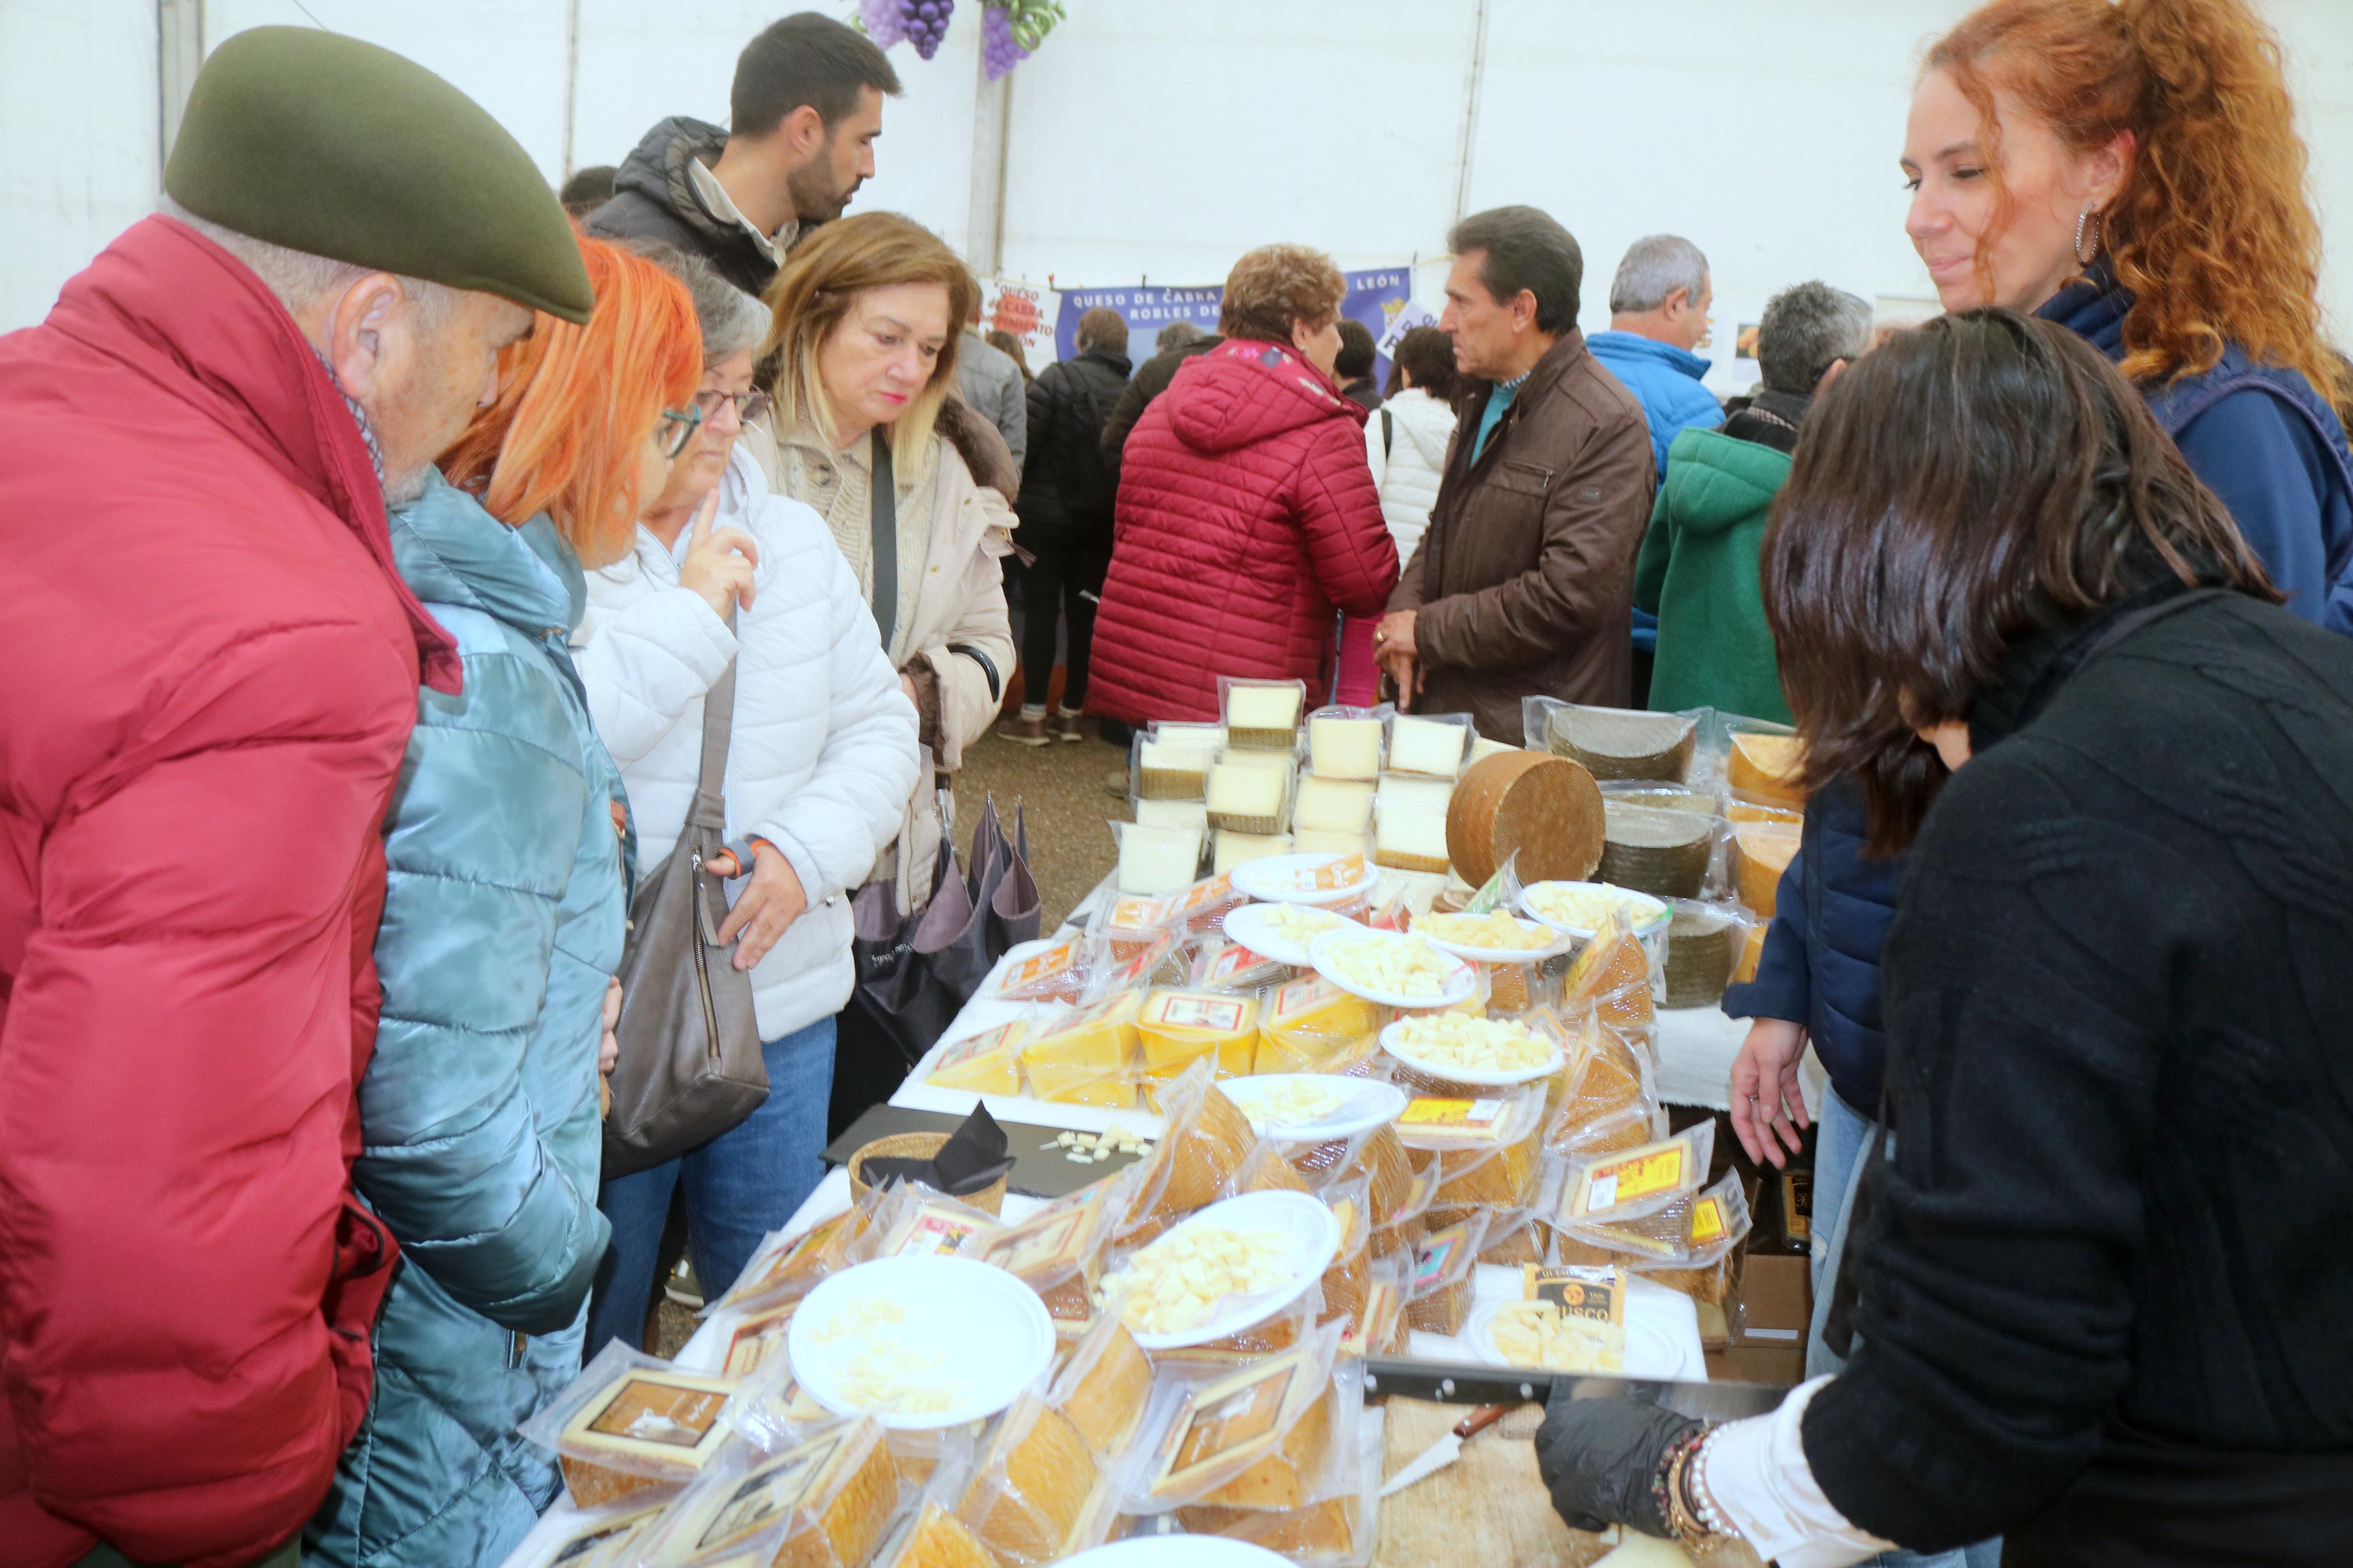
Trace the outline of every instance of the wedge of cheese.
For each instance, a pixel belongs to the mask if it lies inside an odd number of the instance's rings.
[[[1732,733],[1725,763],[1726,782],[1733,789],[1749,796],[1794,807],[1802,805],[1805,799],[1796,779],[1802,763],[1801,745],[1797,736],[1751,732]]]
[[[1276,991],[1261,1021],[1261,1073],[1275,1070],[1305,1070],[1305,1065],[1318,1062],[1338,1048],[1377,1033],[1383,1020],[1378,1005],[1358,997],[1318,975],[1289,983]],[[1276,1061],[1303,1065],[1276,1067]]]
[[[1394,772],[1451,780],[1459,774],[1471,731],[1468,725],[1401,713],[1392,721],[1388,748],[1388,768]]]
[[[1309,722],[1310,765],[1315,776],[1328,781],[1376,779],[1380,768],[1383,734],[1382,721],[1377,717],[1359,717],[1343,713],[1313,715]]]
[[[1294,829],[1350,836],[1359,839],[1370,829],[1376,785],[1368,782],[1346,782],[1312,775],[1300,782],[1292,818]]]
[[[1115,1315],[1105,1315],[1079,1345],[1050,1392],[1048,1401],[1060,1410],[1095,1454],[1109,1459],[1124,1453],[1144,1414],[1153,1378],[1153,1367],[1125,1326]]]
[[[1089,1505],[1098,1481],[1097,1463],[1084,1440],[1067,1418],[1033,1395],[1024,1395],[1006,1416],[984,1466],[969,1486],[957,1513],[1001,1562],[1028,1565],[1059,1558]]]
[[[934,1501],[925,1504],[911,1531],[885,1568],[999,1568],[994,1557],[962,1521]]]
[[[1734,826],[1731,860],[1736,892],[1741,902],[1767,921],[1776,913],[1778,885],[1788,864],[1802,845],[1802,829],[1778,824],[1745,823]]]
[[[631,1369],[597,1392],[566,1423],[558,1439],[561,1468],[570,1495],[580,1507],[595,1507],[651,1488],[679,1485],[692,1479],[724,1444],[728,1430],[718,1422],[722,1409],[737,1386],[733,1380],[679,1372],[664,1366]]]
[[[1258,1034],[1259,1003],[1255,995],[1158,987],[1147,994],[1138,1013],[1137,1024],[1147,1076],[1171,1079],[1195,1058],[1214,1052],[1232,1077],[1246,1073]]]
[[[1021,1047],[1022,1065],[1032,1087],[1041,1099],[1127,1110],[1134,1107],[1135,1077],[1140,1070],[1140,1036],[1136,1026],[1142,999],[1138,992],[1117,992],[1091,1005],[1068,1012],[1039,1026],[1038,1034]]]
[[[1266,682],[1234,681],[1227,687],[1225,714],[1229,744],[1240,748],[1294,751],[1305,689],[1303,681]]]
[[[924,1081],[936,1087],[1008,1096],[1018,1095],[1021,1084],[1019,1049],[1028,1034],[1028,1026],[1018,1019],[952,1045],[944,1051]]]
[[[1198,798],[1184,800],[1141,798],[1133,803],[1135,824],[1141,826],[1184,829],[1205,833],[1208,827],[1206,803]]]
[[[1208,781],[1207,815],[1212,827],[1239,833],[1270,835],[1282,831],[1287,824],[1289,771],[1232,760],[1222,760],[1211,767]]]
[[[1377,803],[1375,860],[1377,865],[1395,869],[1443,874],[1451,865],[1447,837],[1447,800],[1430,793],[1390,788],[1387,780]],[[1451,784],[1438,786],[1451,795]]]
[[[1194,882],[1201,858],[1205,835],[1198,829],[1188,827],[1160,827],[1124,824],[1119,836],[1118,889],[1122,894],[1161,896],[1184,889]]]
[[[1201,800],[1208,765],[1226,742],[1223,729],[1213,725],[1163,725],[1137,742],[1135,786],[1138,799]]]
[[[1219,829],[1215,832],[1212,847],[1212,875],[1223,875],[1246,863],[1272,856],[1292,853],[1294,847],[1293,836],[1286,833],[1257,834]]]

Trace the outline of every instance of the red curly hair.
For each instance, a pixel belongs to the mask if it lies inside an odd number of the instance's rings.
[[[2007,91],[2076,153],[2092,153],[2128,131],[2136,142],[2125,186],[2102,217],[2104,240],[2119,280],[2137,297],[2123,325],[2126,375],[2144,383],[2211,369],[2231,340],[2259,361],[2296,370],[2340,410],[2353,411],[2353,379],[2322,340],[2317,294],[2322,235],[2306,192],[2307,150],[2296,132],[2275,36],[2242,0],[1995,0],[1970,14],[1929,50],[1923,70],[1945,70],[1977,109],[1996,191],[1995,220],[1979,247],[1980,269],[2014,209],[2000,178],[1995,92]]]
[[[701,340],[691,297],[684,286],[650,260],[584,235],[577,238],[596,296],[591,319],[584,327],[538,313],[533,332],[501,353],[498,394],[440,460],[448,482],[478,492],[491,514],[514,526],[544,510],[588,568],[608,563],[628,554],[645,498],[638,495],[642,444],[662,412],[690,404],[702,371]]]

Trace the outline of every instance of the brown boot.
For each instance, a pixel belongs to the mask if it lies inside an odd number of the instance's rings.
[[[1085,738],[1079,714],[1058,711],[1049,720],[1049,729],[1054,739],[1062,742],[1080,742]]]
[[[1050,731],[1047,717],[1017,716],[1001,721],[996,731],[1000,737],[1019,744],[1031,747],[1041,747],[1050,744],[1055,736]]]

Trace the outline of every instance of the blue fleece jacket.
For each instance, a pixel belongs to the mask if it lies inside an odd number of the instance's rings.
[[[2143,390],[2159,424],[2170,434],[2190,468],[2221,500],[2295,614],[2353,636],[2353,453],[2339,418],[2299,373],[2256,363],[2234,342],[2213,370]],[[2086,279],[2064,289],[2037,312],[2083,336],[2114,361],[2124,358],[2123,323],[2135,297],[2114,282],[2104,263]]]
[[[1724,422],[1723,407],[1701,382],[1712,363],[1698,354],[1630,332],[1612,331],[1590,334],[1587,340],[1589,351],[1634,394],[1644,408],[1659,478],[1663,482],[1670,448],[1676,436],[1687,428],[1715,428]]]

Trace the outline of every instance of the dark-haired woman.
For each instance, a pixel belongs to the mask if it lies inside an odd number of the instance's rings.
[[[1451,336],[1433,326],[1410,329],[1398,342],[1385,397],[1378,401],[1365,429],[1368,461],[1383,515],[1400,563],[1410,561],[1429,524],[1458,414],[1451,401],[1456,379]],[[1336,700],[1367,706],[1378,699],[1374,636],[1378,616],[1345,618],[1341,632]]]
[[[1969,311],[1899,336],[1841,378],[1802,442],[1765,547],[1765,596],[1813,781],[1860,779],[1873,844],[1913,855],[1884,963],[1894,1145],[1864,1177],[1851,1363],[1801,1387],[1773,1415],[1711,1428],[1635,1401],[1556,1402],[1538,1437],[1540,1464],[1566,1516],[1620,1520],[1654,1534],[1741,1533],[1763,1558],[1828,1568],[1886,1548],[1939,1549],[2003,1532],[2006,1564],[2340,1563],[2353,1560],[2353,1265],[2342,1238],[2353,1191],[2353,1021],[2338,992],[2353,942],[2353,646],[2286,612],[2213,493],[2197,480],[2128,383],[2078,336],[2010,311]]]
[[[1915,193],[1906,227],[1948,310],[1994,304],[2053,319],[2094,344],[2135,383],[2198,477],[2219,497],[2293,612],[2353,632],[2329,592],[2353,556],[2353,460],[2339,416],[2353,385],[2317,333],[2318,224],[2304,194],[2306,159],[2271,31],[2239,0],[1999,0],[1972,13],[1931,48],[1915,88],[1902,163]],[[1725,1006],[1757,1019],[1733,1070],[1734,1126],[1754,1158],[1779,1161],[1809,1120],[1797,1090],[1798,1062],[1810,1038],[1830,1074],[1815,1153],[1818,1306],[1809,1372],[1833,1370],[1818,1331],[1836,1287],[1841,1205],[1874,1125],[1884,1059],[1878,961],[1902,875],[1901,861],[1862,855],[1862,809],[1851,784],[1832,783],[1810,804],[1803,847],[1785,879],[1755,984],[1734,989]]]

